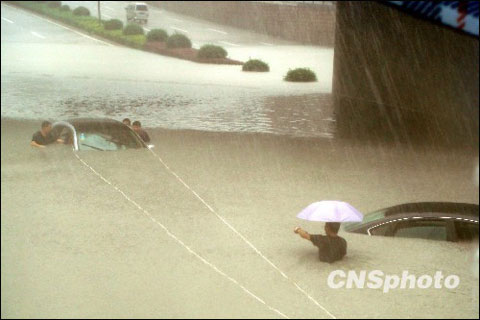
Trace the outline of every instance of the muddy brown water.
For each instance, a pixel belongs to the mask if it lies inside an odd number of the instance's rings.
[[[311,202],[324,199],[342,199],[364,212],[404,202],[419,201],[453,201],[478,203],[478,188],[474,186],[472,176],[477,154],[475,150],[416,149],[362,144],[331,139],[296,138],[261,134],[222,133],[176,130],[148,129],[158,155],[210,205],[268,258],[335,316],[351,318],[384,317],[478,317],[478,273],[474,269],[476,245],[438,242],[410,239],[391,239],[341,233],[348,241],[348,253],[345,259],[331,265],[319,262],[315,248],[293,234],[293,228],[298,224],[311,232],[322,232],[322,225],[299,222],[294,215]],[[100,179],[79,161],[68,147],[58,144],[41,151],[28,146],[31,134],[38,128],[39,122],[2,119],[1,134],[1,157],[2,317],[254,317],[267,318],[279,316],[201,262],[171,238],[122,195]],[[187,245],[267,303],[290,317],[309,317],[328,318],[327,314],[304,296],[229,229],[171,175],[148,150],[117,152],[79,152],[80,157],[145,209]],[[455,274],[461,278],[460,286],[454,290],[425,289],[393,290],[386,294],[379,289],[330,289],[326,282],[329,272],[337,270],[380,270],[389,274],[401,274],[404,270],[419,275],[442,271],[444,275]]]

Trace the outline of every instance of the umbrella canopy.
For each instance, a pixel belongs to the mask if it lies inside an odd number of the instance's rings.
[[[339,201],[322,201],[313,203],[300,212],[297,216],[298,218],[310,221],[333,222],[360,222],[363,218],[363,214],[361,213],[348,203]]]

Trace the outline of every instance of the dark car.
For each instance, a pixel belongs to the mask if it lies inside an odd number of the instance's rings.
[[[115,120],[104,118],[78,118],[65,121],[60,121],[53,124],[52,131],[55,136],[64,140],[66,144],[72,145],[74,150],[90,150],[109,151],[131,149],[137,149],[151,147],[144,143],[142,139],[130,128],[121,122]]]
[[[343,223],[343,229],[348,232],[359,233],[375,236],[387,236],[396,237],[419,238],[435,240],[452,241],[478,241],[479,227],[479,206],[475,204],[444,202],[422,202],[420,203],[408,203],[382,209],[365,215],[362,222],[348,223]]]

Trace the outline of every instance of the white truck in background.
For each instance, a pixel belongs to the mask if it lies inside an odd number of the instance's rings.
[[[129,3],[126,8],[125,6],[126,13],[127,23],[131,21],[136,22],[138,22],[146,24],[148,21],[149,13],[148,6],[146,3],[140,2]]]

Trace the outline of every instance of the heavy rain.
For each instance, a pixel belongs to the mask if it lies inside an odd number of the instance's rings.
[[[257,1],[157,1],[144,2],[100,1],[1,1],[1,318],[479,318],[478,229],[478,74],[478,2],[416,2],[421,8],[399,2]],[[332,263],[320,261],[318,248],[297,236],[298,226],[312,234],[328,234],[328,222],[342,222],[338,235],[348,243],[345,256]],[[346,202],[364,215],[361,222],[300,220],[297,215],[310,204],[327,200]],[[182,56],[187,49],[197,53],[208,44],[223,47],[230,61],[262,60],[268,64],[269,72],[245,72],[240,64],[190,61]],[[191,40],[191,48],[170,49],[170,56],[146,50],[151,32],[162,28],[170,37],[179,34]],[[346,277],[381,271],[385,285],[374,287]],[[287,81],[286,75],[296,68],[307,68],[315,74],[315,82]],[[425,13],[429,10],[435,14],[454,12],[454,25]],[[407,273],[415,278],[411,287],[393,283]],[[118,19],[126,29],[108,31],[106,21]],[[142,124],[139,132],[121,124],[124,117]],[[135,24],[145,35],[123,35],[129,24]],[[50,121],[51,132],[44,135],[43,121]],[[45,146],[41,142],[51,134],[59,134]],[[143,141],[140,131],[148,133],[150,141]],[[89,15],[77,14],[83,6]],[[130,44],[142,40],[140,48]]]

